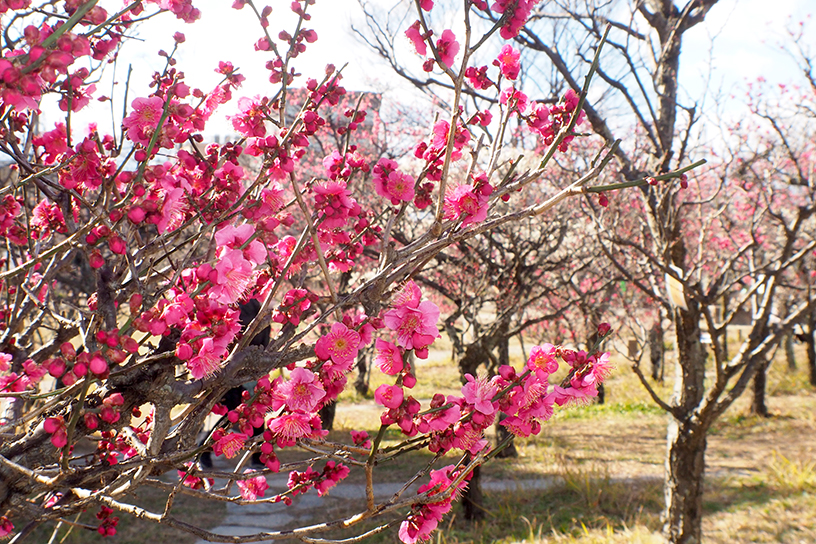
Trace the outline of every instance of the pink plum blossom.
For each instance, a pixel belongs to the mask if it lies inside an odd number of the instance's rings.
[[[226,434],[220,434],[213,444],[213,452],[218,456],[223,455],[228,459],[232,458],[242,449],[247,438],[247,435],[240,433],[230,433]]]
[[[503,76],[510,80],[514,80],[518,77],[520,69],[520,51],[516,50],[509,44],[505,44],[502,48],[494,64],[499,66]]]
[[[230,225],[225,226],[215,233],[215,237],[216,243],[219,248],[227,248],[241,250],[244,257],[255,265],[259,265],[265,261],[267,257],[267,252],[262,242],[257,239],[252,240],[247,246],[247,241],[255,235],[256,230],[254,226],[248,223],[244,223],[237,227]],[[225,249],[221,249],[222,254]]]
[[[470,374],[464,374],[467,382],[462,388],[462,393],[464,398],[467,403],[473,406],[475,410],[488,417],[496,413],[496,404],[492,400],[497,392],[497,387],[484,377],[475,377]]]
[[[413,44],[417,53],[423,57],[427,55],[427,47],[422,36],[420,22],[418,19],[406,30],[405,34]]]
[[[392,386],[387,384],[382,384],[375,390],[375,401],[379,404],[391,409],[397,409],[402,404],[404,397],[404,393],[402,388],[396,385]]]
[[[328,334],[322,336],[317,342],[315,346],[315,354],[320,358],[324,360],[331,359],[334,363],[343,364],[352,361],[356,359],[360,343],[360,334],[349,328],[341,322],[337,322],[332,325],[331,330]]]
[[[245,259],[241,250],[233,249],[225,252],[214,267],[216,274],[213,286],[210,291],[212,297],[218,302],[225,304],[231,304],[237,302],[242,296],[254,279],[252,262]]]
[[[222,357],[226,354],[226,349],[214,342],[212,338],[204,338],[201,343],[201,347],[197,355],[188,361],[186,365],[194,379],[200,379],[211,376],[219,369],[222,361]]]
[[[557,371],[559,366],[556,360],[556,347],[548,342],[539,346],[535,346],[532,348],[526,364],[527,368],[535,372],[543,382],[549,375]]]
[[[453,65],[454,59],[458,52],[460,47],[453,32],[449,29],[445,29],[436,43],[436,47],[441,63],[446,66],[449,67]]]
[[[308,415],[297,412],[295,413],[283,414],[270,420],[267,426],[271,432],[287,441],[295,441],[300,438],[311,435],[312,432],[311,419]]]
[[[432,301],[422,301],[417,307],[403,306],[397,307],[385,312],[383,319],[387,328],[397,332],[397,345],[406,349],[421,349],[430,345],[434,340],[440,336],[436,326],[440,312],[438,307]]]
[[[164,109],[164,103],[161,97],[154,96],[147,98],[137,98],[131,103],[132,111],[122,122],[123,127],[127,130],[127,134],[129,139],[138,144],[147,146],[153,133],[157,128]]]
[[[269,487],[265,476],[261,474],[253,478],[249,478],[244,480],[238,480],[237,484],[240,490],[241,497],[245,500],[255,500],[264,497],[266,491]],[[245,469],[244,474],[252,473],[252,469]]]
[[[401,351],[395,344],[378,338],[375,342],[375,353],[373,362],[382,372],[388,375],[397,375],[403,370],[404,364]]]
[[[320,381],[312,371],[297,366],[292,372],[289,380],[285,381],[278,389],[279,392],[283,397],[287,406],[294,411],[312,412],[326,395],[325,391]]]
[[[446,194],[444,206],[444,215],[446,219],[463,219],[462,227],[465,227],[471,224],[481,222],[486,218],[488,209],[489,196],[476,193],[473,186],[469,184],[464,184],[456,187],[451,190]]]

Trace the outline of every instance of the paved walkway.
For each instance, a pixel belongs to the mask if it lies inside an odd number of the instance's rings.
[[[233,536],[246,535],[289,528],[327,520],[321,517],[320,512],[334,511],[340,502],[347,504],[352,502],[360,505],[360,512],[365,508],[365,486],[361,484],[353,484],[341,482],[321,498],[314,490],[293,498],[292,505],[288,506],[282,503],[267,503],[252,505],[227,504],[227,512],[222,524],[209,531],[217,534]],[[485,491],[526,491],[546,489],[556,484],[557,478],[516,481],[483,481],[482,486]],[[375,499],[380,502],[387,499],[400,490],[403,484],[397,483],[380,483],[374,485]],[[271,489],[267,491],[266,496],[284,491],[287,487],[288,474],[276,474],[266,477]],[[233,469],[223,458],[215,458],[215,470],[224,471]],[[414,495],[420,482],[407,491],[405,496]],[[196,544],[207,544],[203,539]]]

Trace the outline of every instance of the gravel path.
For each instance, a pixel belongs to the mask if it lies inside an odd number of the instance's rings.
[[[209,530],[214,533],[227,536],[247,535],[290,527],[295,521],[300,526],[321,521],[319,513],[334,510],[342,503],[346,506],[351,502],[359,504],[362,511],[365,504],[365,486],[361,484],[340,483],[324,496],[319,498],[314,490],[293,498],[293,503],[289,507],[282,503],[269,503],[250,505],[227,504],[227,512],[222,524]],[[485,491],[516,491],[521,492],[547,489],[557,484],[559,479],[554,477],[543,479],[531,479],[520,481],[483,481],[482,486]],[[379,483],[374,486],[375,500],[382,502],[400,490],[403,484],[397,483]],[[288,475],[272,475],[267,477],[270,488],[267,495],[285,491]],[[232,470],[231,466],[221,459],[215,459],[215,470]],[[415,495],[418,483],[407,492]],[[195,544],[207,544],[203,539]]]

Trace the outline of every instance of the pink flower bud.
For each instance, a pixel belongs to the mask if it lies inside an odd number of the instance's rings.
[[[105,263],[105,261],[101,254],[97,249],[90,254],[89,259],[89,263],[92,268],[97,269],[102,267]]]
[[[84,417],[84,422],[87,429],[92,431],[98,428],[99,424],[98,419],[96,415],[92,413],[85,413],[83,417]]]
[[[190,359],[193,355],[193,348],[187,343],[183,342],[179,342],[176,347],[175,353],[177,358],[181,360],[186,360]]]
[[[144,210],[138,206],[134,206],[130,208],[127,214],[129,220],[135,224],[138,224],[144,221],[146,215]]]
[[[113,393],[105,398],[103,401],[103,404],[109,406],[120,406],[124,404],[124,399],[121,393]]]
[[[139,343],[130,336],[126,336],[122,338],[122,346],[126,352],[133,354],[138,352],[139,348]]]
[[[416,378],[413,374],[406,372],[403,376],[403,385],[407,388],[411,389],[415,386],[417,382]]]
[[[60,350],[64,357],[70,360],[76,359],[76,352],[74,346],[69,342],[65,342],[60,346]]]
[[[77,379],[76,375],[71,371],[69,371],[63,376],[62,380],[63,382],[66,386],[70,386],[76,383]]]
[[[135,315],[141,307],[143,299],[142,295],[138,293],[134,293],[131,297],[129,301],[129,306],[131,315]]]
[[[51,376],[57,378],[61,377],[65,373],[66,367],[65,361],[60,358],[54,358],[48,366],[48,371]]]
[[[123,254],[126,252],[127,248],[124,240],[117,236],[112,236],[108,241],[109,247],[113,253],[118,254]]]
[[[44,430],[50,434],[52,434],[64,426],[64,420],[61,416],[55,417],[47,418],[44,422],[43,426]]]
[[[127,359],[127,353],[119,349],[110,349],[106,351],[106,355],[112,362],[116,364],[120,364]]]
[[[120,415],[118,411],[111,407],[107,406],[103,406],[100,411],[100,418],[104,421],[108,423],[112,424],[116,422],[120,419]]]

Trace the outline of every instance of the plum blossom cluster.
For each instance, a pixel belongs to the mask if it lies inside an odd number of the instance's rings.
[[[462,227],[466,227],[470,224],[482,222],[487,216],[489,200],[494,188],[488,181],[486,174],[482,173],[474,176],[473,183],[455,186],[447,191],[444,203],[444,215],[446,219],[462,220]]]
[[[400,524],[399,537],[401,541],[407,544],[413,544],[418,541],[429,539],[432,532],[443,518],[451,510],[453,501],[458,498],[459,491],[465,487],[470,476],[469,472],[463,479],[453,464],[441,469],[431,471],[430,481],[419,488],[417,494],[427,493],[429,498],[438,497],[440,500],[414,505],[407,519]]]
[[[116,465],[145,467],[159,446],[185,485],[207,493],[214,483],[191,460],[201,443],[193,438],[208,412],[224,417],[201,446],[229,460],[253,451],[268,471],[280,471],[279,450],[325,439],[327,432],[318,414],[344,390],[358,357],[373,344],[374,365],[395,380],[376,389],[383,427],[394,425],[435,452],[464,451],[474,455],[487,451],[486,429],[504,412],[504,425],[517,436],[536,434],[555,407],[592,398],[609,369],[608,354],[576,352],[548,344],[534,348],[525,370],[502,367],[494,378],[468,375],[459,395],[434,395],[426,408],[409,393],[417,382],[411,357],[425,358],[439,334],[440,309],[409,279],[381,312],[378,300],[366,305],[355,286],[377,260],[374,249],[384,245],[383,224],[412,205],[421,210],[442,199],[444,218],[464,228],[485,220],[494,190],[488,174],[474,167],[459,185],[441,181],[446,168],[466,155],[472,132],[493,122],[489,110],[437,120],[425,140],[412,147],[418,168],[370,154],[361,142],[377,119],[360,101],[352,107],[336,67],[328,64],[324,77],[300,81],[293,63],[318,36],[303,25],[314,0],[295,0],[289,7],[299,17],[296,31],[269,32],[271,7],[255,12],[265,32],[254,48],[267,58],[268,80],[281,86],[274,96],[241,97],[230,120],[241,141],[205,145],[202,132],[216,111],[230,101],[244,79],[230,62],[220,60],[214,68],[222,80],[211,90],[194,89],[176,65],[175,51],[186,42],[180,31],[172,36],[173,52],[160,52],[165,68],[153,75],[149,93],[128,100],[117,134],[105,134],[95,123],[79,132],[71,117],[99,98],[90,67],[113,60],[135,18],[152,6],[189,23],[201,16],[190,0],[145,0],[113,16],[91,2],[65,1],[65,14],[26,26],[30,0],[0,0],[0,13],[21,14],[19,47],[0,58],[0,87],[3,151],[17,160],[16,177],[0,201],[0,235],[14,248],[13,257],[2,257],[0,331],[4,331],[0,365],[0,392],[25,401],[48,389],[47,407],[26,421],[26,438],[47,445],[48,467],[60,465],[58,479],[80,467],[90,483],[102,487]],[[417,503],[399,533],[405,543],[428,537],[469,477],[460,466],[433,471]],[[450,28],[437,33],[418,20],[406,32],[428,71],[456,72],[462,46]],[[504,105],[546,139],[573,116],[578,101],[569,92],[562,105],[528,114],[528,98],[511,84],[499,96]],[[287,490],[274,498],[283,502],[312,489],[322,496],[350,473],[347,465],[334,460],[290,472]],[[529,15],[532,1],[497,0],[490,9],[503,15],[501,35],[514,37]],[[263,311],[257,322],[270,326],[270,346],[242,351],[255,327],[242,322],[240,307],[257,300]],[[506,44],[493,64],[499,71],[494,81],[517,81],[521,70],[519,51]],[[242,501],[262,500],[269,490],[265,477],[251,471],[235,478]],[[35,114],[51,94],[66,119],[34,134]],[[234,404],[220,403],[218,387],[245,377],[258,380]],[[466,67],[465,76],[480,91],[495,86],[486,67]],[[348,452],[377,451],[379,440],[354,430]],[[99,534],[114,536],[118,520],[106,505],[97,514]],[[41,318],[56,340],[35,351],[30,344]],[[45,508],[72,508],[59,492],[39,493]],[[181,416],[162,412],[166,394],[190,404]],[[92,436],[97,450],[82,456],[71,453],[79,439]],[[561,360],[569,367],[568,378],[555,386],[548,381]],[[14,530],[11,521],[1,516],[0,537]],[[468,6],[487,11],[487,1],[473,0]],[[433,0],[420,0],[420,10],[432,11]],[[240,10],[248,1],[234,0],[233,7]],[[437,182],[448,189],[433,195]],[[72,308],[59,316],[68,299]]]
[[[580,101],[578,94],[573,89],[568,89],[560,102],[551,108],[539,103],[534,105],[531,112],[525,119],[530,130],[543,138],[545,145],[551,145],[563,127],[568,125]],[[568,134],[559,142],[558,150],[565,153],[574,138],[574,134]],[[585,113],[582,109],[578,114],[574,126],[580,126],[585,120]]]
[[[552,418],[554,407],[586,402],[598,394],[597,387],[612,369],[608,353],[577,351],[549,344],[533,347],[524,368],[520,372],[508,365],[500,367],[497,375],[492,378],[467,376],[460,396],[435,395],[428,409],[422,412],[420,403],[404,393],[402,386],[383,384],[375,392],[375,400],[386,408],[381,417],[383,425],[397,424],[405,435],[412,436],[421,433],[427,435],[429,451],[445,453],[455,448],[476,455],[490,448],[485,433],[501,412],[504,416],[500,423],[513,435],[526,437],[540,433],[543,423]],[[455,494],[450,492],[442,502],[418,502],[400,528],[400,540],[409,544],[426,539],[449,509]],[[457,477],[453,466],[431,473],[431,481],[419,489],[419,494],[432,489],[430,496],[443,493]],[[377,345],[380,369],[389,374],[399,367],[392,345],[384,342]],[[550,383],[550,376],[559,370],[559,359],[569,367],[567,377],[556,385]],[[611,331],[607,323],[599,326],[599,338],[605,337]],[[458,478],[460,488],[466,485],[466,478]]]
[[[423,172],[424,179],[429,181],[418,181],[414,199],[415,206],[422,210],[431,204],[431,194],[435,186],[433,182],[437,182],[441,179],[450,132],[450,123],[445,120],[440,120],[433,125],[431,138],[427,141],[420,141],[414,149],[414,156],[424,161]],[[462,156],[463,150],[471,138],[471,133],[464,124],[459,121],[453,134],[453,147],[451,153],[451,161],[458,161]]]

